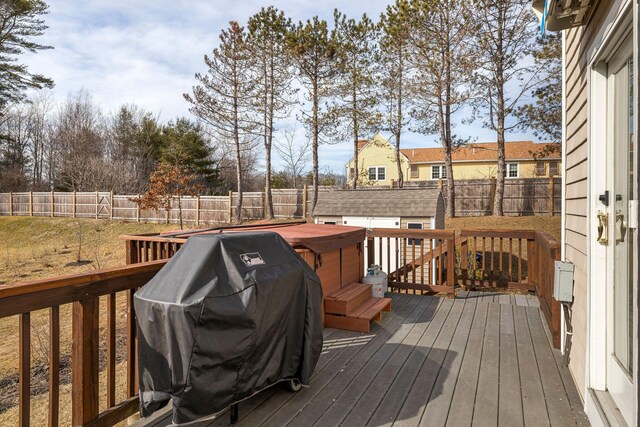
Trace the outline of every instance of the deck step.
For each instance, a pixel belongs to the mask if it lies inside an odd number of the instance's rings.
[[[370,332],[370,322],[374,320],[380,320],[382,311],[391,311],[391,298],[377,298],[371,296],[371,286],[359,283],[354,283],[330,295],[325,298],[325,326],[328,327],[367,333]]]
[[[325,300],[325,314],[350,315],[363,304],[371,298],[371,286],[366,284],[358,283],[353,283],[326,297]]]

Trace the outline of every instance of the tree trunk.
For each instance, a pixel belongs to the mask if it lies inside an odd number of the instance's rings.
[[[503,57],[504,49],[502,43],[503,28],[502,13],[500,13],[497,25],[498,46],[497,51],[499,54],[496,59],[496,69],[497,113],[496,117],[497,145],[497,172],[493,211],[493,216],[503,216],[503,210],[504,188],[506,171],[505,150],[505,107],[504,92],[505,88],[504,79]]]
[[[398,87],[397,110],[396,132],[395,136],[396,140],[396,159],[398,175],[397,188],[403,188],[404,179],[401,161],[400,150],[402,122],[403,80],[403,58],[402,45],[399,49],[398,78]]]
[[[354,129],[354,164],[354,172],[352,178],[352,188],[355,189],[357,188],[357,183],[359,175],[359,169],[358,158],[359,150],[358,143],[359,137],[358,133],[357,110],[357,89],[355,83],[356,79],[354,77],[354,84],[352,88],[352,118]]]
[[[312,150],[313,176],[313,192],[311,210],[312,215],[314,214],[318,198],[319,176],[318,148],[319,142],[319,135],[318,110],[319,106],[318,97],[318,83],[316,78],[313,83],[313,121],[312,125],[313,129]]]
[[[270,64],[270,79],[268,79],[265,72],[265,89],[268,89],[268,99],[266,94],[265,97],[265,140],[266,162],[265,185],[265,196],[266,200],[265,213],[265,219],[273,219],[274,217],[272,196],[271,187],[271,158],[273,131],[274,101],[274,94],[273,81],[274,77],[273,72],[273,58]]]
[[[448,193],[446,211],[449,218],[455,218],[455,183],[453,173],[452,159],[453,145],[453,140],[451,128],[451,105],[452,101],[451,88],[451,61],[449,53],[450,49],[449,39],[447,33],[447,47],[445,57],[445,101],[444,124],[445,148],[445,165],[447,172],[447,191]],[[448,14],[447,17],[447,28],[449,28],[448,21]]]

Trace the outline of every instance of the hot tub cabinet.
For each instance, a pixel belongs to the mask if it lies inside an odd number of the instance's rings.
[[[190,236],[217,233],[232,233],[261,230],[272,231],[281,235],[314,270],[320,278],[325,299],[348,298],[355,292],[339,292],[344,288],[361,280],[365,273],[364,258],[364,242],[367,231],[361,227],[298,223],[294,224],[243,226],[220,229],[192,230],[181,232],[146,235],[133,235],[121,236],[127,243],[127,264],[170,258]],[[337,322],[329,321],[327,326],[368,331],[368,327],[360,326],[347,327],[351,324],[364,325],[365,321],[349,322],[339,318]],[[354,312],[327,313],[330,315],[349,318]],[[385,306],[384,310],[390,310],[390,304],[379,304]],[[372,300],[368,299],[364,302],[373,305]],[[325,321],[324,301],[323,303],[323,321]]]

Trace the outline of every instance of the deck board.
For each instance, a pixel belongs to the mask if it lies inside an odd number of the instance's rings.
[[[394,310],[373,323],[370,334],[326,329],[323,350],[309,387],[295,394],[276,387],[265,390],[239,404],[239,426],[365,426],[415,425],[436,426],[589,426],[576,389],[558,351],[552,349],[535,295],[505,295],[498,292],[468,291],[455,299],[405,294],[392,294]],[[228,426],[229,414],[224,412],[206,426]],[[147,425],[165,426],[170,424],[170,413],[163,420],[159,417]]]

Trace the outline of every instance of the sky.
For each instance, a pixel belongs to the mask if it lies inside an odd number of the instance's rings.
[[[291,0],[267,2],[263,0],[210,1],[196,0],[84,0],[80,2],[69,0],[51,0],[45,21],[49,27],[38,42],[53,46],[54,49],[26,55],[22,59],[29,67],[31,72],[44,74],[54,80],[53,96],[60,102],[70,94],[83,89],[90,93],[97,104],[107,113],[114,112],[120,105],[132,103],[157,114],[164,122],[180,116],[192,117],[182,94],[190,91],[195,82],[194,73],[205,71],[203,57],[216,46],[219,33],[233,19],[243,24],[261,8],[272,5],[282,10],[296,22],[317,15],[331,22],[334,8],[338,8],[348,16],[358,17],[365,13],[377,19],[391,0],[346,1],[342,0]],[[328,146],[320,146],[320,169],[342,173],[353,152],[351,141]],[[482,142],[495,141],[495,133],[482,127],[480,120],[468,125],[458,122],[454,132],[460,136]],[[410,133],[403,137],[403,148],[436,147],[436,137]],[[529,133],[511,133],[506,140],[536,139]],[[283,166],[277,158],[273,164],[276,170]],[[298,138],[303,139],[305,135],[300,126]]]

